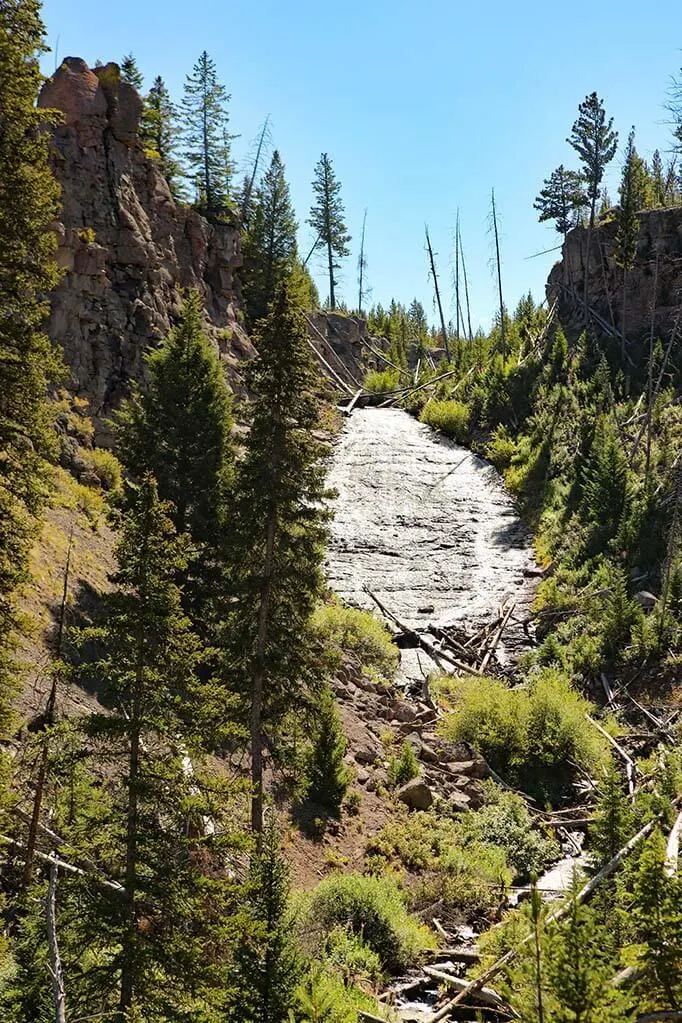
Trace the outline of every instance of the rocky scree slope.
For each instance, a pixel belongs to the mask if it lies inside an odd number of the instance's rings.
[[[60,110],[64,119],[54,130],[51,163],[62,190],[62,214],[54,228],[58,241],[57,259],[65,274],[51,297],[49,336],[62,346],[70,374],[69,390],[88,400],[100,443],[107,440],[104,420],[126,394],[131,381],[144,377],[144,350],[162,340],[177,315],[185,288],[199,288],[205,301],[207,331],[220,352],[232,388],[240,388],[239,364],[255,352],[239,321],[240,293],[236,272],[241,264],[240,227],[235,217],[212,225],[194,209],[177,204],[154,160],[147,157],[137,136],[143,104],[135,89],[121,80],[118,66],[112,63],[91,70],[83,59],[68,57],[40,92],[39,106]]]

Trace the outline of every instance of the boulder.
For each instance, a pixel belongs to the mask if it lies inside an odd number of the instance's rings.
[[[434,799],[431,789],[423,779],[419,778],[414,778],[401,787],[396,794],[398,799],[412,809],[421,810],[427,810],[432,806]]]

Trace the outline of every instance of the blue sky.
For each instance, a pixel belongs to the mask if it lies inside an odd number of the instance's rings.
[[[356,302],[357,255],[363,212],[367,208],[366,256],[373,301],[421,299],[430,318],[435,319],[424,244],[424,223],[428,223],[450,314],[453,234],[458,206],[469,280],[474,324],[488,325],[495,307],[495,285],[491,268],[492,240],[488,223],[491,190],[494,186],[500,222],[504,299],[511,308],[529,288],[537,299],[544,297],[544,280],[557,254],[527,258],[558,243],[552,228],[538,224],[532,204],[545,176],[561,162],[572,166],[573,152],[565,141],[584,95],[596,89],[624,140],[635,124],[638,150],[646,157],[671,145],[664,105],[669,80],[682,66],[682,13],[678,0],[658,0],[643,7],[628,0],[575,0],[570,4],[458,0],[354,0],[329,5],[311,0],[242,0],[234,4],[212,0],[119,0],[114,7],[85,0],[47,0],[43,9],[49,44],[59,57],[80,56],[89,62],[115,60],[132,50],[149,85],[156,74],[163,75],[176,101],[181,97],[184,78],[204,48],[216,61],[220,78],[230,93],[236,159],[245,159],[250,143],[267,114],[271,116],[273,140],[283,156],[300,224],[300,249],[306,253],[313,238],[305,222],[312,198],[310,183],[320,152],[328,151],[341,182],[353,252],[345,262],[341,292],[351,305]],[[617,195],[620,152],[607,182],[611,196]],[[46,72],[54,68],[55,52],[44,61]],[[327,294],[319,272],[321,296]]]

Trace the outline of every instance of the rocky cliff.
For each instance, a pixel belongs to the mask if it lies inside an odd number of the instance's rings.
[[[62,215],[54,227],[58,240],[57,258],[64,271],[62,281],[51,297],[50,336],[63,346],[74,393],[88,399],[100,440],[106,440],[105,419],[125,395],[132,380],[143,377],[145,349],[160,342],[177,316],[185,288],[199,288],[205,300],[207,331],[219,350],[232,387],[239,388],[239,364],[255,352],[240,324],[238,282],[234,274],[241,264],[240,235],[237,221],[212,226],[194,210],[176,204],[160,171],[144,152],[137,136],[142,104],[136,90],[121,80],[117,64],[91,69],[80,58],[67,58],[41,91],[39,105],[60,110],[64,119],[54,132],[52,166],[62,188]]]
[[[629,341],[641,340],[649,337],[653,312],[655,337],[669,337],[682,299],[682,207],[644,210],[640,215],[640,228],[635,265],[626,275],[616,262],[616,221],[612,220],[602,224],[593,232],[589,252],[587,252],[587,229],[578,226],[569,233],[562,250],[562,259],[551,271],[547,285],[547,296],[550,306],[556,301],[560,319],[569,336],[576,336],[584,327],[584,284],[586,267],[589,305],[597,331],[614,336],[624,331]]]

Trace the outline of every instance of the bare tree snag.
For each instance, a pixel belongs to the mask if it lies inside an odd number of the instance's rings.
[[[436,271],[434,257],[429,235],[428,226],[426,226],[425,231],[427,248],[429,256],[431,270],[431,274],[433,278],[436,298],[439,315],[444,346],[447,360],[450,361],[450,352],[447,331],[443,311],[438,282],[438,277]]]
[[[56,897],[58,870],[56,863],[50,865],[48,893],[46,903],[46,917],[49,958],[49,968],[51,973],[55,1013],[55,1023],[66,1023],[66,997],[63,971],[58,947],[56,915],[57,901]]]
[[[506,360],[507,355],[503,298],[501,276],[501,267],[498,230],[494,189],[491,191],[491,199],[492,221],[494,230],[498,287],[500,319],[501,345],[501,352],[503,360]]]

